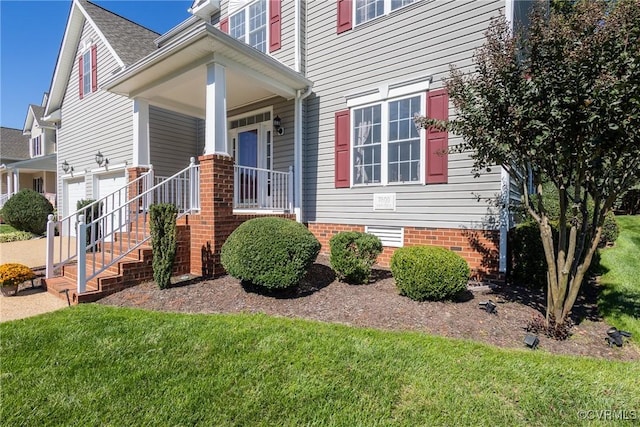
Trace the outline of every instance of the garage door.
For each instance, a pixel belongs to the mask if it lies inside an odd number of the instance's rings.
[[[65,189],[64,193],[65,197],[64,210],[64,215],[68,216],[72,214],[76,211],[77,203],[78,201],[86,198],[86,187],[84,178],[80,179],[72,180],[65,180]],[[66,222],[72,225],[66,227],[72,229],[63,230],[63,235],[68,235],[75,236],[76,232],[74,225],[76,221]]]
[[[125,217],[124,212],[117,209],[126,202],[127,196],[125,187],[127,182],[123,171],[118,173],[98,176],[96,180],[96,189],[97,191],[96,198],[100,199],[117,191],[117,193],[107,198],[104,203],[103,209],[103,213],[113,212],[113,214],[108,216],[104,224],[102,232],[106,241],[111,241],[113,232],[118,232],[124,223]]]

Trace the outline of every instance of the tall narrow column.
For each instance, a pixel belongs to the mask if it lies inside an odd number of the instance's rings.
[[[133,166],[148,166],[151,164],[150,155],[149,122],[149,105],[147,101],[136,97],[133,102]]]
[[[212,63],[207,65],[206,100],[205,123],[205,155],[212,154],[216,154],[230,156],[227,144],[226,93],[226,82],[225,67],[217,63]]]

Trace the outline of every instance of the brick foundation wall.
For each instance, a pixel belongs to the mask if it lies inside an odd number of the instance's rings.
[[[467,262],[472,271],[472,279],[483,281],[489,280],[496,281],[504,281],[504,275],[498,270],[499,256],[499,231],[489,230],[473,230],[415,227],[404,227],[404,246],[425,245],[440,246],[451,250],[462,256]],[[316,237],[322,245],[321,253],[328,254],[330,249],[329,240],[336,234],[343,231],[357,231],[364,232],[365,225],[357,225],[315,223],[308,223],[308,228]],[[384,247],[382,252],[377,259],[377,263],[382,266],[388,267],[395,248],[391,247]]]

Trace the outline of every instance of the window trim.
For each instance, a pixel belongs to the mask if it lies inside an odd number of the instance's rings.
[[[31,145],[30,149],[32,158],[44,156],[43,143],[44,138],[42,138],[42,134],[30,139]],[[39,150],[38,151],[40,152],[36,152],[36,141],[38,141]]]
[[[245,28],[243,39],[235,39],[241,41],[253,48],[265,54],[270,55],[270,24],[271,0],[252,0],[246,2],[242,7],[238,7],[231,12],[228,11],[227,17],[228,23],[228,34],[233,37],[231,34],[232,26],[232,17],[240,13],[245,14],[245,20],[244,24]],[[251,6],[260,1],[265,1],[265,51],[263,52],[250,44],[249,42],[250,32],[250,21],[249,10]]]
[[[426,181],[426,170],[424,166],[426,161],[426,133],[425,129],[419,129],[420,149],[420,161],[418,166],[420,177],[418,181],[389,182],[389,166],[388,162],[389,136],[389,104],[392,102],[416,97],[420,97],[420,114],[425,115],[427,91],[420,91],[379,100],[349,107],[350,113],[350,149],[349,156],[350,178],[350,188],[385,187],[412,185],[425,185]],[[354,183],[354,177],[355,123],[356,118],[353,110],[371,107],[377,105],[381,105],[381,133],[380,182],[376,183]]]
[[[415,0],[411,3],[404,5],[392,10],[391,8],[392,0],[384,0],[383,13],[375,17],[364,21],[359,23],[357,21],[357,0],[354,0],[352,10],[352,16],[353,28],[355,28],[366,24],[401,10],[420,2],[422,0]]]

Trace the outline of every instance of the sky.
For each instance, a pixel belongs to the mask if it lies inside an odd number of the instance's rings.
[[[29,104],[41,104],[44,93],[49,91],[56,62],[70,10],[71,0],[51,0],[43,1],[21,0],[0,0],[0,126],[21,129],[24,125]],[[192,5],[192,0],[131,0],[127,1],[115,0],[91,0],[96,4],[156,32],[164,33],[190,16],[187,10]]]

